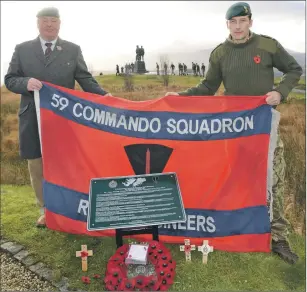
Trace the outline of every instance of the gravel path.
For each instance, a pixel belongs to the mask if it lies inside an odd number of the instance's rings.
[[[1,281],[0,283],[1,291],[55,291],[57,288],[52,287],[49,283],[43,280],[40,280],[36,274],[27,269],[20,263],[6,254],[0,251],[1,261]]]

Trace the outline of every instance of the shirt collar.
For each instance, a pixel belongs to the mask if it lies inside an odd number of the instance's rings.
[[[249,41],[253,36],[253,32],[251,31],[250,30],[248,38],[246,39],[245,43]],[[227,40],[235,44],[237,44],[234,40],[233,42],[232,36],[230,34]]]
[[[58,36],[55,40],[49,41],[44,40],[41,36],[39,36],[42,47],[44,47],[46,43],[52,43],[52,46],[54,46],[58,39]]]

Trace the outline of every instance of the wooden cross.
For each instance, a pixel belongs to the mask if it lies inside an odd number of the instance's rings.
[[[208,256],[209,253],[212,252],[213,252],[213,246],[211,246],[208,244],[208,240],[204,240],[202,246],[198,246],[198,251],[202,252],[203,254],[203,263],[206,264],[207,264]]]
[[[81,251],[76,251],[76,257],[81,257],[82,261],[82,271],[87,271],[88,269],[87,262],[87,258],[88,256],[92,256],[93,255],[93,251],[91,250],[87,250],[87,245],[81,245]]]
[[[190,240],[188,239],[184,239],[185,245],[181,245],[180,247],[180,251],[184,251],[185,253],[186,261],[191,261],[191,251],[194,250],[195,250],[195,245],[190,245]]]

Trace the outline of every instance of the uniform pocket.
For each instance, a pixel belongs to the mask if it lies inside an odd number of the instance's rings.
[[[18,111],[18,116],[20,116],[24,114],[29,108],[30,104],[25,105],[24,107],[20,108],[19,113]]]

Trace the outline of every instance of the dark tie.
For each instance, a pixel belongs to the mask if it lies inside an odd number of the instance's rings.
[[[45,51],[45,57],[48,59],[52,51],[51,47],[52,45],[52,43],[45,43],[45,46],[47,46],[47,49]]]

